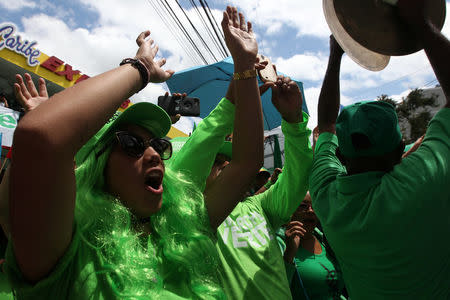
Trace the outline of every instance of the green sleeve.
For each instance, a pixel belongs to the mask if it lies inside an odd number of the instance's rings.
[[[303,112],[303,121],[299,123],[289,123],[283,120],[281,125],[282,131],[285,137],[285,145],[284,149],[285,159],[283,170],[275,184],[271,186],[269,190],[256,196],[260,196],[261,205],[274,229],[278,228],[284,223],[288,221],[290,217],[304,197],[308,189],[308,179],[312,164],[312,151],[309,140],[311,132],[307,127],[308,115]]]
[[[337,157],[335,153],[338,146],[338,141],[336,135],[328,132],[323,132],[318,138],[315,149],[314,160],[310,180],[310,193],[313,203],[318,198],[318,194],[326,189],[329,185],[331,183],[335,181],[337,176],[346,172],[345,169]]]
[[[445,210],[448,205],[448,201],[450,194],[448,187],[450,180],[450,108],[442,108],[434,117],[430,122],[424,140],[417,150],[401,161],[401,163],[395,166],[393,170],[384,176],[381,184],[383,188],[391,194],[394,199],[410,199],[409,205],[411,208],[416,204],[417,210],[411,209],[410,214],[415,213],[422,210],[421,204],[430,201],[435,209],[440,209]],[[418,203],[413,203],[412,199],[418,199]]]
[[[281,255],[283,256],[286,249],[285,236],[285,227],[281,227],[277,230],[276,234],[276,238],[281,251]],[[295,273],[296,268],[294,263],[288,263],[283,259],[286,271],[287,279],[289,283],[290,284]]]
[[[235,106],[229,100],[223,98],[216,107],[209,115],[200,122],[190,137],[170,163],[169,168],[172,170],[186,173],[199,188],[203,191],[205,187],[206,180],[210,172],[216,156],[225,139],[225,136],[233,132]]]

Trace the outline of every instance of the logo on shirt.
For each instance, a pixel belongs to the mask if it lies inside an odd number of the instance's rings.
[[[219,230],[221,234],[224,244],[232,243],[235,248],[241,248],[246,247],[259,248],[268,244],[270,240],[274,239],[273,235],[269,230],[265,218],[256,212],[249,213],[251,214],[238,217],[235,221],[229,217],[224,222]]]

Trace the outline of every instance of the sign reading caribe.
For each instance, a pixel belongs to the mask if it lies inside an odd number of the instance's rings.
[[[30,66],[35,66],[39,64],[39,61],[36,59],[40,56],[41,52],[33,47],[38,44],[35,40],[31,42],[26,40],[21,41],[21,35],[15,35],[16,30],[16,26],[12,23],[2,23],[0,26],[0,36],[2,39],[0,42],[0,50],[6,47],[6,48],[19,54],[27,58],[27,64]]]

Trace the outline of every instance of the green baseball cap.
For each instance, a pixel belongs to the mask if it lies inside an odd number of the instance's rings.
[[[378,156],[383,155],[392,151],[400,144],[402,137],[395,108],[392,104],[381,101],[363,101],[347,106],[342,110],[336,121],[336,133],[338,140],[340,152],[346,157],[351,158],[355,157]],[[366,136],[370,142],[370,146],[360,149],[355,148],[352,138],[353,134],[360,134]]]
[[[164,110],[158,106],[154,104],[146,102],[141,102],[132,105],[122,112],[117,111],[105,125],[80,149],[75,156],[76,164],[78,165],[82,164],[93,150],[101,150],[99,149],[95,149],[98,142],[107,136],[113,131],[119,128],[123,124],[136,124],[150,131],[156,137],[165,137],[169,131],[171,126],[171,122],[170,118]]]

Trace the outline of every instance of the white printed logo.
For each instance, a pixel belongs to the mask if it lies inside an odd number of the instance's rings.
[[[268,244],[268,242],[274,238],[272,233],[268,229],[266,220],[259,214],[253,211],[250,215],[246,215],[239,217],[235,221],[229,217],[225,221],[221,227],[223,227],[223,231],[221,234],[224,244],[228,244],[230,237],[231,232],[231,240],[235,248],[239,248],[251,246],[253,248],[260,248],[260,247]]]

